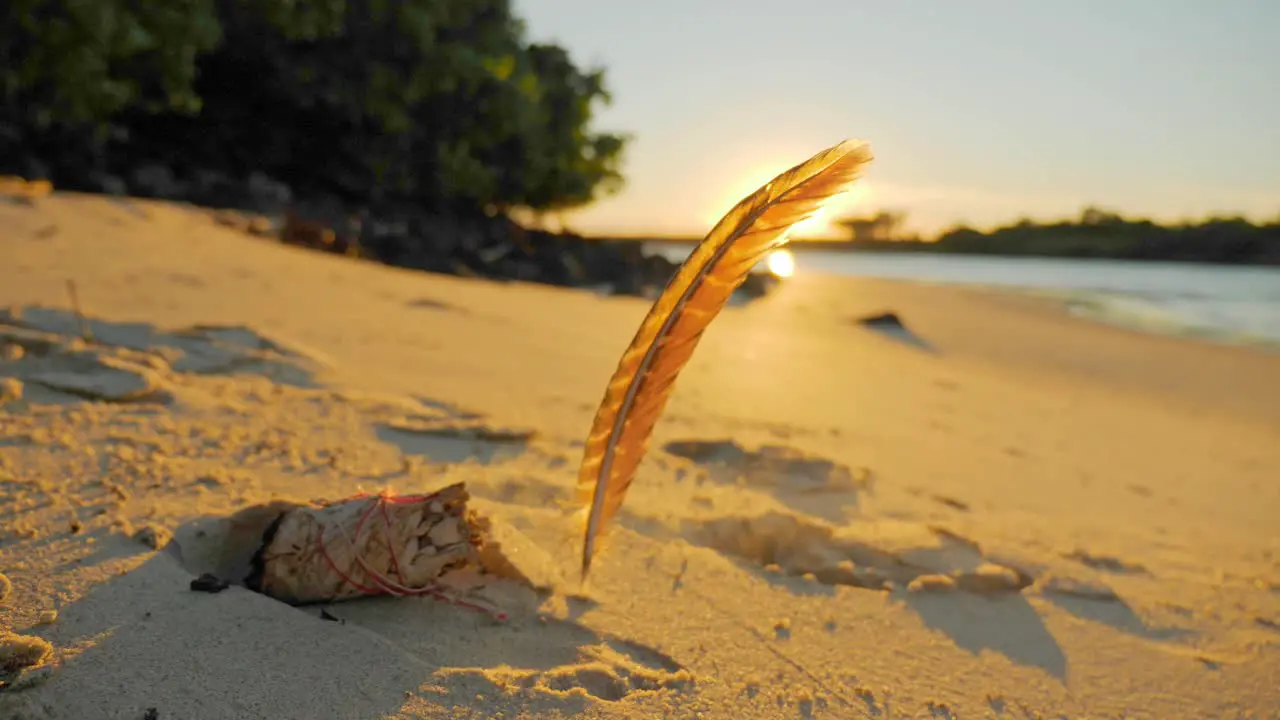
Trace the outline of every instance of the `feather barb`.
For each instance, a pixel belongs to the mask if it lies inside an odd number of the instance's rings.
[[[678,375],[688,361],[704,331],[755,266],[769,252],[785,244],[790,228],[816,214],[826,203],[849,188],[873,158],[866,143],[847,140],[782,173],[733,207],[712,229],[679,268],[647,314],[609,381],[585,443],[577,487],[577,502],[587,507],[582,560],[582,577],[587,575],[603,528],[619,510]]]

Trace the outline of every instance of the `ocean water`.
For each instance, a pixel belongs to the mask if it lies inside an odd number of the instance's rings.
[[[1280,267],[1230,266],[1174,262],[1038,258],[914,253],[832,252],[794,248],[794,274],[821,273],[991,287],[1053,298],[1062,302],[1069,312],[1088,318],[1145,331],[1198,337],[1219,342],[1259,345],[1280,351]],[[660,249],[682,259],[689,252],[686,247]]]

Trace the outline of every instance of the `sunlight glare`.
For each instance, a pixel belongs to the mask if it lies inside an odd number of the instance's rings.
[[[768,257],[766,261],[769,272],[778,277],[784,278],[793,276],[795,269],[795,261],[794,256],[789,250],[783,249],[776,249]]]
[[[811,216],[795,224],[786,234],[791,237],[806,237],[821,233],[828,225],[827,221],[824,217],[826,207],[819,207]]]
[[[871,204],[873,193],[866,179],[860,179],[840,195],[833,198],[810,217],[792,227],[787,235],[794,240],[832,239],[843,237],[847,232],[837,224],[841,218],[853,214],[861,214]],[[725,186],[724,199],[712,206],[703,217],[704,229],[714,226],[732,207],[771,180],[786,164],[780,163],[767,165],[763,164],[748,172],[735,172],[716,183]]]

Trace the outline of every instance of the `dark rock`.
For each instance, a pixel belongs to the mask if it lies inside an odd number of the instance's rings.
[[[853,320],[858,324],[892,339],[929,352],[937,352],[932,344],[909,329],[894,312],[885,312],[860,318]]]
[[[255,210],[262,212],[278,211],[293,201],[293,192],[289,186],[268,176],[261,172],[255,171],[250,174],[246,183],[247,187],[248,200]]]
[[[20,161],[20,166],[21,170],[18,174],[28,180],[52,180],[52,171],[48,164],[35,157],[27,156]]]
[[[554,233],[524,226],[503,215],[456,215],[425,210],[409,200],[378,199],[372,208],[356,205],[338,198],[287,184],[258,169],[238,178],[210,164],[153,154],[144,161],[114,155],[109,158],[89,147],[41,147],[26,148],[44,160],[18,155],[11,161],[0,160],[0,170],[32,178],[47,176],[60,188],[122,196],[130,193],[153,198],[185,201],[219,211],[211,215],[217,222],[257,236],[278,237],[281,242],[317,250],[372,259],[396,266],[498,281],[518,281],[597,290],[606,294],[653,298],[663,290],[680,264],[663,255],[646,253],[642,240],[589,239],[572,233]],[[756,299],[772,290],[780,280],[769,274],[751,274],[735,295],[735,301]],[[341,182],[328,188],[336,193]]]
[[[232,178],[220,172],[206,169],[195,169],[190,175],[187,194],[190,201],[207,207],[220,208],[235,208],[243,199],[243,192]]]
[[[764,296],[777,287],[781,282],[778,277],[770,273],[750,273],[738,290],[739,296],[747,300],[753,300]]]
[[[858,322],[865,326],[880,329],[905,330],[905,326],[897,315],[891,311],[859,318]]]
[[[230,587],[230,582],[216,577],[208,573],[205,573],[190,581],[190,590],[196,592],[200,592],[212,594],[220,593]]]
[[[130,188],[135,195],[145,197],[174,200],[185,198],[188,189],[187,185],[179,180],[168,166],[157,163],[147,163],[134,169],[130,177]]]
[[[676,263],[661,255],[645,256],[640,260],[645,284],[660,290],[667,285],[678,267]]]
[[[641,242],[629,240],[621,241],[597,240],[595,241],[583,241],[579,249],[585,268],[585,274],[591,284],[596,285],[602,284],[611,288],[613,294],[642,296],[644,292],[644,278],[639,269],[644,260]]]
[[[85,180],[85,186],[92,191],[115,197],[122,197],[128,195],[128,187],[124,180],[114,175],[100,172],[90,172]]]

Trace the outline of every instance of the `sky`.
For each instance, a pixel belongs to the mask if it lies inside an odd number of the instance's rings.
[[[731,205],[782,171],[846,137],[867,140],[876,158],[858,187],[830,208],[829,217],[888,209],[906,212],[911,228],[927,235],[961,222],[983,228],[1027,217],[1045,219],[1075,216],[1086,204],[1167,221],[1223,213],[1270,219],[1280,214],[1280,0],[513,0],[531,40],[561,43],[581,67],[604,67],[613,102],[599,111],[596,128],[633,135],[622,170],[628,182],[622,192],[567,217],[570,228],[591,233],[703,235]],[[831,231],[817,223],[810,235]]]

